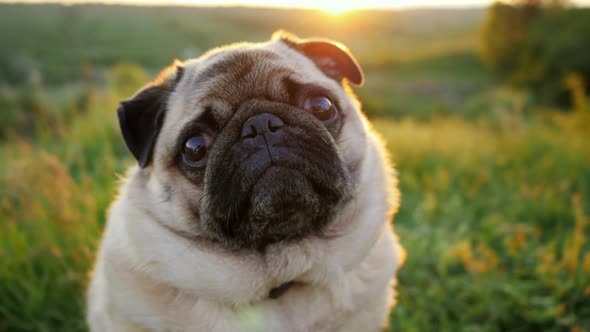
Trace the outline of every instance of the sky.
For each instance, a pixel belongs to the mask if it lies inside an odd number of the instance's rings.
[[[232,0],[175,0],[171,1],[155,0],[8,0],[10,2],[47,2],[80,3],[90,2],[143,4],[158,5],[170,4],[193,5],[220,6],[259,6],[312,8],[323,10],[337,14],[356,9],[379,8],[393,8],[397,9],[402,8],[437,7],[455,8],[476,7],[482,7],[486,6],[492,2],[492,0],[352,0],[284,0],[280,1],[274,0],[244,0],[240,1]],[[590,6],[590,0],[574,0],[573,2],[579,5]],[[0,0],[2,2],[6,0]]]

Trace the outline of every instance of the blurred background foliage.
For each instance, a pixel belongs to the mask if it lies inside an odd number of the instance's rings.
[[[530,88],[541,101],[563,106],[571,102],[572,77],[577,77],[581,89],[588,93],[588,86],[582,83],[590,80],[590,57],[584,55],[590,53],[590,45],[588,38],[590,31],[590,8],[572,9],[566,2],[559,0],[526,0],[516,4],[496,2],[488,11],[482,34],[482,57],[491,68],[505,74],[513,83]]]
[[[318,11],[296,9],[157,7],[88,5],[0,4],[0,309],[0,331],[84,331],[84,290],[109,205],[116,193],[118,179],[134,161],[120,137],[115,111],[118,101],[128,97],[174,59],[197,57],[209,48],[241,40],[264,41],[279,27],[304,37],[319,36],[336,39],[349,46],[365,70],[366,85],[355,90],[373,124],[386,141],[398,168],[403,200],[394,224],[410,256],[399,275],[398,304],[392,314],[391,331],[590,331],[590,112],[588,99],[590,10],[558,1],[525,1],[494,4],[486,9],[427,9],[400,11],[363,11],[334,16]]]

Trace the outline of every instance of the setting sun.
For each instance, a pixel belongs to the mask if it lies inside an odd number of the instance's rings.
[[[355,1],[332,1],[299,1],[298,5],[302,7],[315,8],[323,11],[329,14],[335,15],[339,15],[358,9],[365,7],[365,5],[363,2]]]

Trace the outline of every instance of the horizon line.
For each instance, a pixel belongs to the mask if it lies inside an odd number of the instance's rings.
[[[236,1],[230,0],[214,1],[192,0],[175,0],[171,1],[153,0],[0,0],[0,4],[55,4],[64,6],[83,5],[129,6],[146,7],[184,7],[207,8],[241,8],[264,9],[290,9],[320,11],[325,11],[324,9],[308,5],[295,5],[292,3],[285,4],[263,1],[256,3],[248,1]],[[351,11],[369,11],[376,10],[391,11],[425,9],[454,10],[484,9],[496,2],[509,2],[505,0],[445,0],[440,3],[425,2],[419,1],[412,3],[403,2],[396,5],[387,4],[369,5],[359,8],[352,8]],[[571,2],[574,7],[586,7],[590,6],[590,0],[579,0]]]
[[[151,0],[47,0],[0,0],[0,4],[54,4],[66,6],[77,5],[99,5],[161,7],[170,7],[237,8],[268,9],[295,9],[302,10],[323,11],[323,9],[311,6],[274,3],[256,3],[232,1],[215,2],[211,1],[175,0],[171,1]],[[476,0],[468,3],[451,3],[454,1],[448,1],[442,4],[424,3],[389,5],[376,5],[353,9],[352,11],[384,10],[385,11],[391,10],[422,9],[447,9],[451,10],[474,9],[483,9],[495,1],[489,1],[485,3]]]

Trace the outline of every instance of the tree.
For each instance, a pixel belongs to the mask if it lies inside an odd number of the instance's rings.
[[[506,3],[495,2],[489,9],[482,31],[481,55],[484,61],[493,69],[506,75],[511,83],[530,88],[541,101],[566,104],[572,101],[563,80],[576,74],[582,81],[590,82],[590,56],[590,43],[586,40],[590,34],[590,10],[571,7],[563,0],[521,0],[516,2]]]
[[[482,57],[487,64],[493,69],[508,73],[512,71],[516,68],[528,27],[533,20],[541,13],[542,0],[524,0],[515,4],[511,4],[500,2],[495,2],[488,10],[482,33],[482,43],[481,45]]]

